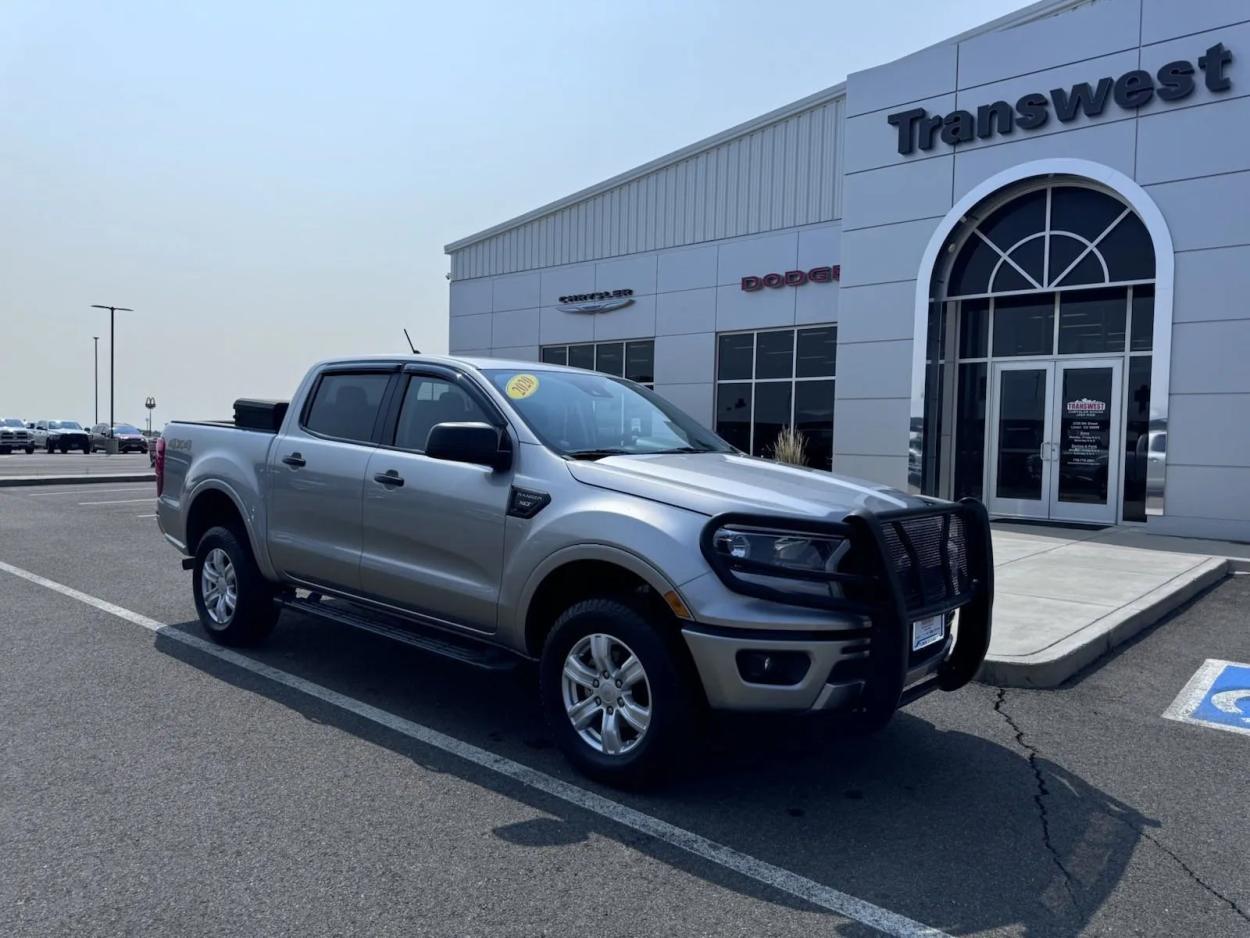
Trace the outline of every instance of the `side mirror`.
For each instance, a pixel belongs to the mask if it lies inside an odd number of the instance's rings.
[[[511,442],[505,430],[482,422],[439,423],[431,428],[426,442],[425,455],[431,458],[487,466],[498,472],[510,468],[512,461]]]

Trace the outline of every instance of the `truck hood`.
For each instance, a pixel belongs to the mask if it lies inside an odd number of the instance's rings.
[[[817,470],[784,465],[762,459],[727,453],[697,453],[635,456],[615,456],[593,461],[568,463],[573,477],[585,484],[657,501],[711,516],[731,511],[838,520],[855,509],[884,510],[925,505],[926,500],[877,483]]]

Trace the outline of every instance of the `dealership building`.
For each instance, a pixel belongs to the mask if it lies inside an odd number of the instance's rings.
[[[904,58],[848,76],[845,82],[447,246],[450,262],[450,350],[595,368],[648,384],[745,451],[767,456],[784,426],[803,433],[812,465],[944,497],[977,496],[999,517],[1142,526],[1149,532],[1250,540],[1250,3],[1237,0],[1048,0]]]

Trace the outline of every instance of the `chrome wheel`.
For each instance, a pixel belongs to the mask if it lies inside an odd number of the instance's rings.
[[[214,548],[208,554],[203,564],[201,574],[201,594],[206,612],[214,624],[221,626],[229,625],[234,615],[238,599],[237,574],[228,554],[222,548]]]
[[[596,751],[609,755],[621,755],[636,747],[646,734],[651,718],[651,695],[647,676],[641,662],[623,642],[609,635],[597,633],[582,637],[566,656],[562,679],[563,699],[568,717],[580,737]]]

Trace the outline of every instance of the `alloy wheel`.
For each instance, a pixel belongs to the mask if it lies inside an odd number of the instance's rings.
[[[231,622],[237,605],[238,595],[237,574],[228,554],[222,548],[214,548],[208,554],[203,565],[201,575],[201,593],[207,614],[214,624],[225,627]]]
[[[621,755],[634,749],[646,734],[652,715],[652,700],[648,679],[641,662],[625,643],[610,635],[595,633],[581,638],[568,653],[563,667],[562,684],[563,699],[568,717],[579,736],[595,750],[607,755]]]

